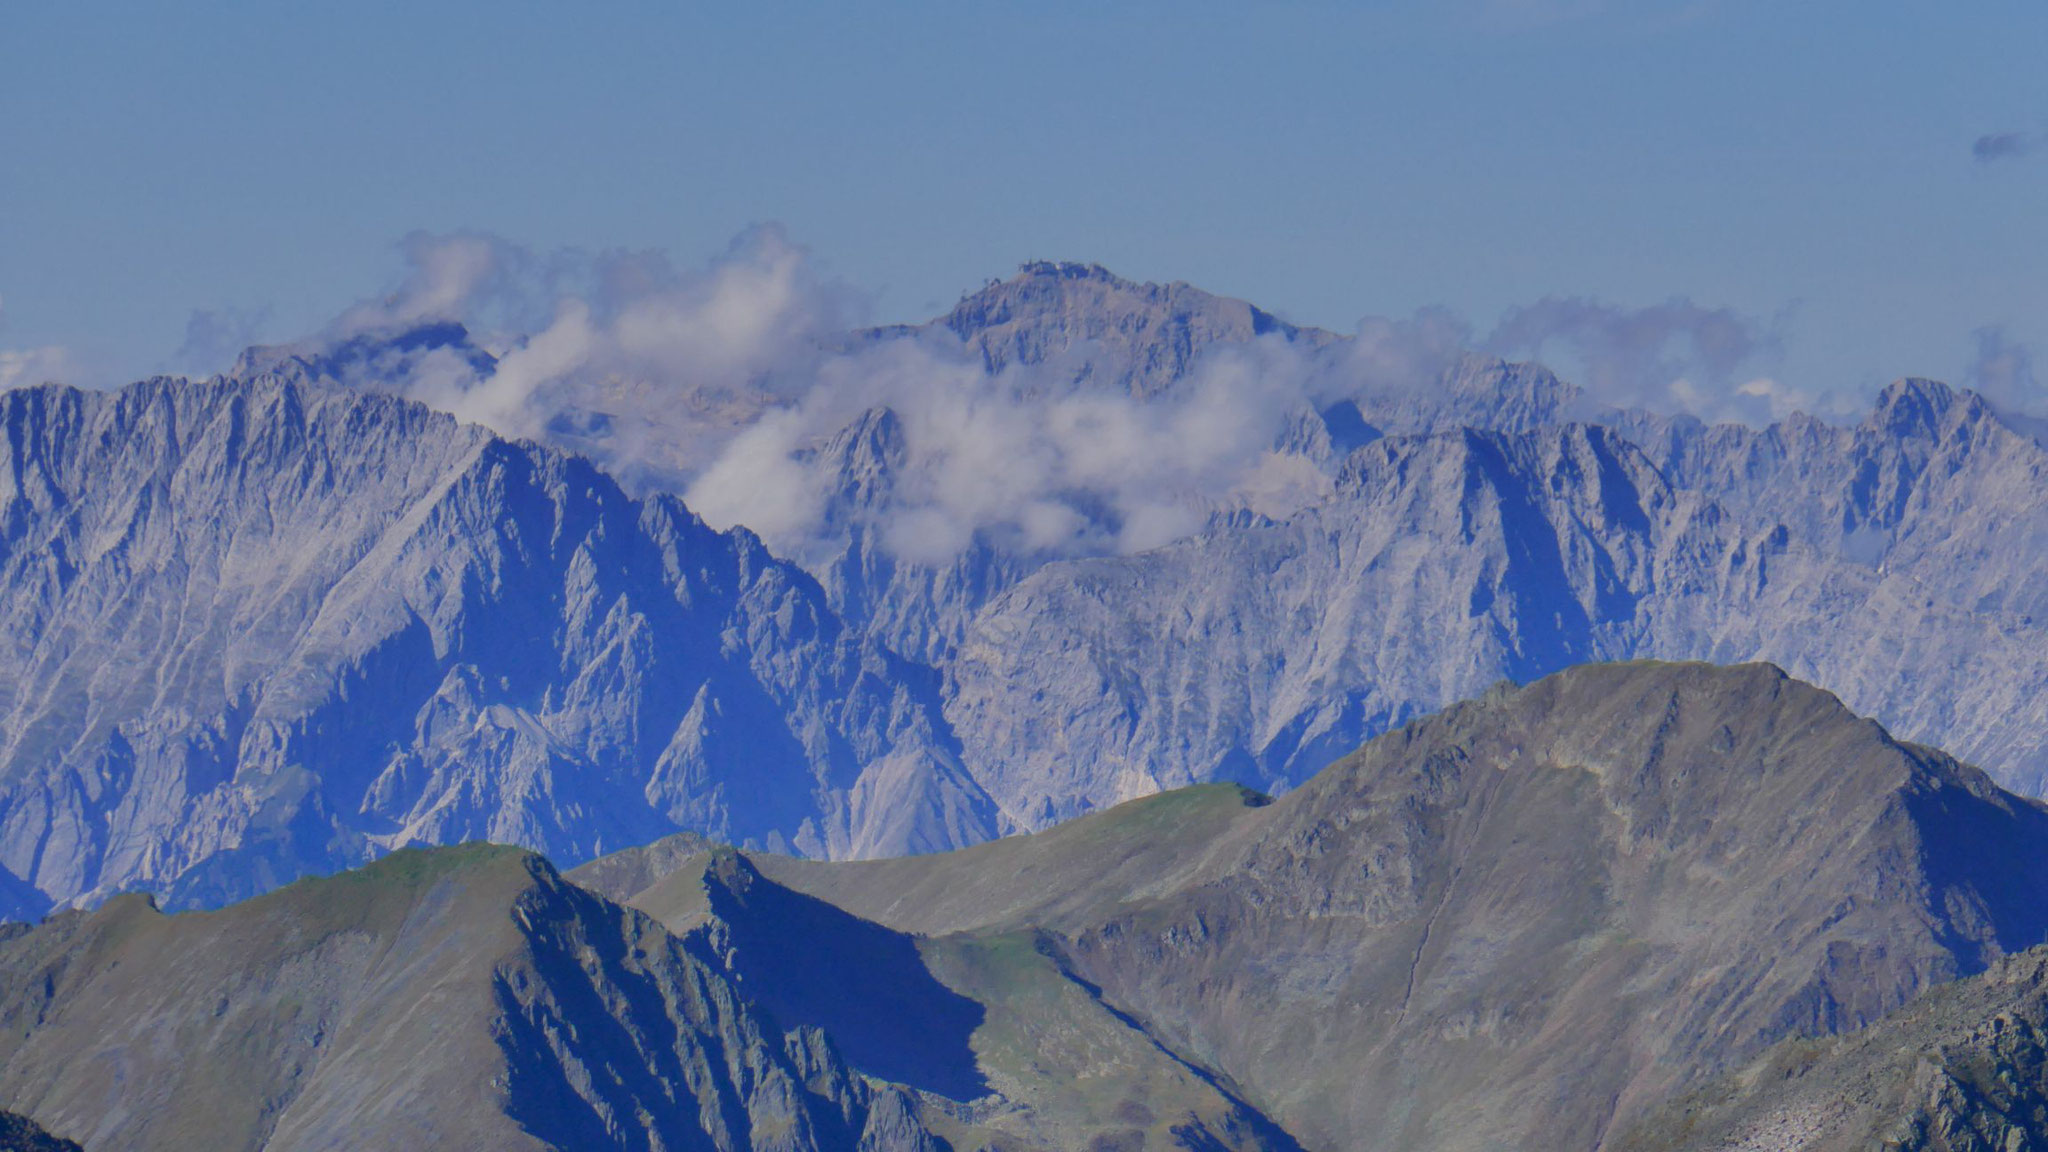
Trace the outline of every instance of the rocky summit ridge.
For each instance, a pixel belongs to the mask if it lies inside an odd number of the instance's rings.
[[[1618,1152],[1783,1148],[1812,1152],[1881,1148],[1913,1152],[2007,1152],[2038,1147],[2048,1123],[2048,951],[2039,948],[2001,961],[1980,975],[1939,988],[1866,1030],[1844,1036],[1787,1040],[1745,1065],[1659,1108],[1615,1143]]]
[[[1291,787],[1359,741],[1509,677],[1526,680],[1590,659],[1771,660],[1912,738],[1945,746],[2024,793],[2048,790],[2048,665],[2042,664],[2048,511],[2039,498],[2048,457],[2031,424],[1968,390],[1911,378],[1885,388],[1862,419],[1841,424],[1796,414],[1762,428],[1603,408],[1539,367],[1455,356],[1405,377],[1363,352],[1364,340],[1257,321],[1258,309],[1177,285],[1138,285],[1090,265],[1044,264],[975,293],[931,326],[1001,359],[1127,391],[1144,347],[1148,395],[1172,395],[1213,359],[1257,340],[1282,342],[1312,364],[1330,400],[1299,450],[1330,473],[1329,495],[1286,517],[1221,514],[1189,538],[1130,556],[1041,556],[986,535],[946,563],[920,564],[892,554],[878,531],[912,447],[888,411],[868,413],[819,450],[833,492],[835,545],[807,561],[848,623],[940,671],[964,762],[1011,826],[1031,828],[1163,787],[1220,778],[1267,790]]]
[[[1331,473],[1329,496],[1281,519],[1233,511],[1186,538],[1133,556],[1047,556],[987,534],[942,563],[893,555],[882,530],[913,452],[897,413],[869,411],[819,447],[815,459],[833,494],[826,545],[804,559],[848,623],[939,672],[966,769],[993,799],[1004,828],[1031,828],[1161,788],[1220,778],[1264,789],[1288,789],[1359,741],[1505,678],[1530,679],[1586,659],[1773,660],[1914,738],[1947,746],[2023,792],[2048,788],[2038,588],[2048,522],[2037,495],[2047,455],[2026,424],[1966,390],[1910,379],[1886,389],[1863,420],[1845,426],[1798,414],[1762,429],[1602,408],[1537,366],[1453,356],[1423,381],[1391,374],[1354,339],[1260,320],[1257,308],[1180,285],[1139,285],[1087,264],[1041,263],[974,293],[930,325],[869,333],[876,340],[944,332],[1006,368],[1029,367],[1106,390],[1169,397],[1217,354],[1277,340],[1308,360],[1340,403],[1311,414],[1292,447]]]

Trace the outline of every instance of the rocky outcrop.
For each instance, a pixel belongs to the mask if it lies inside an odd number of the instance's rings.
[[[1690,512],[1639,451],[1601,427],[1570,426],[1520,437],[1472,432],[1379,441],[1351,458],[1338,499],[1285,522],[1246,521],[1140,556],[1051,565],[1039,570],[980,613],[949,669],[949,713],[971,766],[1010,819],[1032,828],[1163,788],[1222,778],[1269,790],[1295,785],[1369,736],[1507,677],[1528,679],[1577,662],[1625,655],[1638,636],[1637,607],[1670,544],[1694,525]],[[1715,535],[1696,548],[1720,564],[1736,543]],[[1707,573],[1719,584],[1730,574],[1716,566]]]
[[[1744,1067],[1659,1109],[1613,1144],[1616,1152],[1674,1152],[1736,1149],[1763,1152],[1846,1152],[1873,1147],[1908,1152],[2013,1152],[2040,1147],[2048,1127],[2048,950],[2037,949],[1994,965],[1983,974],[1937,990],[1854,1036],[1789,1040]]]
[[[1267,334],[1313,350],[1340,339],[1329,332],[1291,325],[1243,301],[1219,297],[1180,282],[1164,285],[1128,281],[1095,264],[1043,261],[1025,264],[1016,276],[963,297],[952,311],[922,327],[950,332],[981,358],[986,370],[996,374],[1014,365],[1051,368],[1072,382],[1146,398],[1171,389],[1190,374],[1204,353],[1216,345],[1244,343]],[[904,330],[883,329],[870,338],[886,338]]]
[[[804,456],[828,491],[823,536],[796,568],[745,532],[713,533],[670,497],[631,500],[597,468],[323,379],[367,383],[435,357],[487,364],[467,335],[445,325],[326,351],[250,357],[239,382],[148,382],[111,397],[39,388],[6,397],[0,500],[0,915],[31,918],[52,906],[143,886],[180,905],[215,903],[404,844],[485,836],[541,847],[570,863],[683,828],[755,846],[837,857],[954,847],[1205,779],[1284,792],[1359,742],[1505,678],[1530,680],[1580,661],[1646,657],[1775,662],[1913,738],[1941,744],[2026,792],[2048,788],[2047,521],[2036,497],[2048,451],[1976,396],[1924,381],[1901,382],[1853,428],[1797,417],[1763,430],[1609,411],[1600,425],[1558,422],[1584,399],[1538,367],[1460,358],[1423,389],[1339,339],[1188,288],[1134,285],[1091,266],[1039,265],[973,296],[936,327],[857,338],[978,341],[1026,386],[1137,390],[1168,401],[1209,356],[1260,341],[1323,372],[1337,400],[1290,421],[1275,448],[1310,461],[1329,498],[1283,518],[1220,508],[1199,535],[1132,556],[1059,554],[985,532],[944,562],[906,559],[886,539],[909,452],[900,414],[873,408]]]
[[[679,935],[787,1026],[828,1034],[853,1065],[896,1082],[925,1103],[923,1123],[954,1147],[1017,1149],[1210,1149],[1219,1152],[1299,1152],[1300,1144],[1209,1072],[1176,1055],[1063,963],[1053,945],[1028,931],[1008,936],[929,938],[884,926],[767,878],[749,856],[722,849],[671,861],[673,869],[631,900]],[[596,874],[600,861],[579,870],[578,878]]]
[[[1937,751],[1904,743],[1770,666],[1637,663],[1583,667],[1460,705],[1379,738],[1277,801],[1227,784],[1168,791],[1030,835],[936,855],[853,862],[807,861],[673,838],[559,875],[542,858],[500,846],[415,850],[215,911],[165,916],[137,895],[0,933],[0,1096],[37,1124],[103,1148],[1006,1149],[1848,1148],[2017,1149],[2040,1130],[2044,1042],[2042,949],[2048,934],[2048,806],[2014,797]]]
[[[1170,401],[1219,354],[1242,353],[1257,343],[1283,360],[1249,372],[1292,372],[1302,392],[1271,448],[1308,476],[1333,476],[1350,453],[1387,433],[1410,434],[1463,426],[1520,432],[1552,424],[1578,403],[1578,391],[1540,367],[1470,355],[1394,371],[1359,349],[1355,339],[1286,323],[1242,301],[1219,297],[1184,284],[1157,285],[1127,281],[1096,265],[1038,261],[963,298],[953,311],[924,325],[862,332],[855,343],[876,344],[895,340],[960,341],[990,374],[1008,373],[1013,387],[1026,391],[1110,395],[1150,402]],[[883,407],[865,413],[818,447],[809,462],[829,498],[825,523],[803,557],[842,614],[903,655],[941,667],[950,664],[981,610],[1020,580],[1047,563],[1105,551],[1099,546],[1045,549],[983,529],[956,555],[940,563],[899,556],[884,528],[898,512],[895,496],[909,459],[901,415]],[[1114,539],[1122,526],[1082,492],[1069,507],[1098,538]],[[1431,377],[1425,386],[1410,376],[1409,368]]]

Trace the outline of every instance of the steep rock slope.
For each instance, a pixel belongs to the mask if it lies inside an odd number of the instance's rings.
[[[137,895],[0,933],[0,1101],[44,1128],[97,1147],[330,1147],[1231,1149],[1655,1148],[1805,1117],[1813,1090],[1841,1097],[1818,1132],[1904,1134],[1915,1148],[2011,1148],[2039,1110],[2041,953],[2009,959],[2048,940],[2048,806],[2014,797],[1937,751],[1904,743],[1770,666],[1594,665],[1491,693],[1381,737],[1277,801],[1225,784],[1155,795],[1036,834],[920,858],[831,863],[737,851],[684,835],[585,864],[566,878],[522,850],[484,846],[400,852],[352,873],[300,883],[221,911],[164,916]],[[1770,1047],[1877,1023],[1869,1038]],[[1932,986],[1988,969],[1989,978],[1919,998]]]
[[[532,845],[572,861],[681,828],[822,855],[909,851],[972,842],[993,833],[984,802],[958,769],[929,675],[846,631],[807,575],[770,557],[748,533],[713,533],[671,497],[636,502],[586,462],[493,437],[405,401],[266,377],[252,382],[152,380],[109,395],[43,387],[0,398],[0,867],[60,903],[138,886],[212,903],[403,844],[482,838]]]
[[[1764,666],[1629,664],[1576,668],[1521,689],[1502,689],[1379,738],[1274,803],[1217,785],[1142,800],[1047,831],[934,857],[827,865],[760,856],[764,875],[898,930],[982,942],[1034,937],[1107,1005],[1311,1148],[1594,1147],[1697,1076],[1748,1058],[1784,1037],[1867,1025],[1927,989],[2048,939],[2048,807],[2001,792],[1982,774],[1927,748],[1899,743],[1828,695]]]
[[[1979,976],[1938,989],[1866,1030],[1842,1038],[1788,1040],[1747,1066],[1662,1108],[1616,1143],[1617,1152],[1843,1152],[1877,1147],[1908,1152],[1999,1152],[2035,1148],[2048,1132],[2048,950],[2037,949],[2000,962]]]
[[[1096,264],[1041,261],[1023,265],[1015,276],[968,294],[949,312],[922,325],[870,330],[863,337],[878,340],[945,333],[960,340],[993,373],[1016,367],[1045,371],[1051,380],[1147,398],[1172,392],[1202,367],[1206,356],[1263,339],[1282,343],[1300,355],[1299,373],[1319,380],[1329,402],[1347,401],[1370,426],[1390,432],[1410,432],[1456,426],[1522,431],[1553,422],[1579,401],[1580,392],[1539,367],[1478,356],[1444,356],[1437,362],[1407,357],[1396,363],[1354,337],[1288,323],[1245,301],[1219,296],[1184,283],[1160,284],[1130,281]]]
[[[140,897],[124,896],[91,913],[66,913],[0,944],[0,1093],[38,1122],[98,1149],[558,1148],[563,1149],[937,1149],[904,1091],[868,1083],[814,1029],[786,1033],[747,1001],[717,967],[649,920],[564,882],[545,861],[513,849],[472,846],[399,853],[358,872],[303,882],[222,911],[164,917]]]
[[[1632,456],[1630,492],[1583,492],[1574,476],[1543,468],[1458,480],[1435,504],[1473,497],[1455,516],[1401,526],[1415,549],[1458,552],[1472,569],[1504,567],[1515,543],[1492,538],[1516,508],[1540,510],[1550,524],[1504,525],[1498,534],[1568,538],[1603,510],[1577,497],[1687,506],[1640,532],[1641,562],[1605,604],[1573,557],[1522,556],[1502,604],[1484,575],[1441,590],[1386,589],[1383,575],[1314,560],[1320,537],[1346,548],[1377,549],[1390,484],[1342,484],[1333,500],[1277,527],[1241,513],[1160,554],[1124,559],[1029,556],[985,538],[945,566],[903,563],[861,524],[887,505],[893,458],[887,423],[872,416],[823,449],[843,494],[845,547],[813,565],[840,610],[892,646],[943,667],[958,687],[950,706],[981,780],[997,780],[1007,818],[1024,828],[1160,786],[1218,777],[1283,788],[1390,724],[1464,696],[1499,675],[1529,678],[1587,658],[1768,659],[1829,688],[1906,735],[1946,746],[2028,793],[2048,791],[2048,665],[2040,658],[2048,511],[2039,498],[2047,455],[2029,429],[1971,393],[1916,379],[1889,388],[1866,419],[1844,428],[1799,414],[1764,429],[1601,409],[1539,367],[1455,356],[1442,366],[1380,360],[1370,342],[1284,325],[1251,306],[1179,285],[1135,285],[1092,265],[1040,264],[971,295],[925,330],[955,334],[990,360],[1155,395],[1168,395],[1210,356],[1257,339],[1286,343],[1325,396],[1342,401],[1297,448],[1318,461],[1360,452],[1349,473],[1384,469],[1382,455],[1417,460],[1432,450],[1397,442],[1433,433],[1455,458],[1472,429],[1510,458],[1530,456],[1568,414],[1605,423]],[[1348,622],[1300,608],[1304,600],[1361,601],[1359,582],[1406,606],[1348,632]],[[1078,804],[1040,785],[1062,772],[1091,777]],[[1045,750],[1055,739],[1110,753],[1098,762]],[[1024,688],[991,711],[990,680]],[[1082,691],[1065,672],[1076,657],[1095,674]],[[1383,550],[1368,552],[1359,565],[1406,563]],[[1259,587],[1280,566],[1284,588]],[[1454,670],[1428,686],[1432,666]],[[1244,590],[1227,603],[1218,586]]]
[[[1623,656],[1638,633],[1637,608],[1683,534],[1707,536],[1691,546],[1715,585],[1731,578],[1725,557],[1738,544],[1713,520],[1702,525],[1638,450],[1602,427],[1573,425],[1523,436],[1462,432],[1431,438],[1388,438],[1354,454],[1335,500],[1281,523],[1248,519],[1149,554],[1044,567],[995,602],[977,619],[949,670],[948,713],[979,778],[1012,819],[1030,828],[1162,788],[1221,778],[1268,789],[1296,784],[1369,736],[1507,677],[1527,679],[1582,661]]]
[[[2048,775],[2048,660],[2038,554],[2048,543],[2048,508],[2037,496],[2048,455],[1971,394],[1911,381],[1891,388],[1865,423],[1845,430],[1802,418],[1764,431],[1677,425],[1649,452],[1605,426],[1566,425],[1524,434],[1466,432],[1382,439],[1352,454],[1332,500],[1279,523],[1243,516],[1190,540],[1135,557],[1054,563],[1038,569],[977,614],[949,668],[948,712],[974,770],[1014,822],[1030,827],[1165,786],[1222,778],[1270,789],[1291,786],[1356,742],[1502,678],[1529,679],[1580,661],[1642,657],[1775,661],[1912,737],[1949,744],[2017,789],[2039,791]]]
[[[1798,675],[1822,683],[1899,732],[1937,743],[2029,794],[2048,792],[2048,713],[2040,689],[2048,680],[2041,641],[2048,622],[2048,510],[2048,450],[1976,393],[1925,380],[1905,380],[1886,390],[1866,419],[1845,428],[1798,416],[1764,429],[1676,421],[1661,436],[1643,435],[1645,450],[1674,487],[1710,499],[1752,532],[1782,530],[1786,550],[1806,557],[1778,578],[1809,586],[1810,603],[1796,619],[1748,620],[1741,611],[1697,612],[1698,641],[1660,634],[1657,652],[1729,658],[1746,625],[1783,623],[1775,640],[1765,634],[1739,641]]]

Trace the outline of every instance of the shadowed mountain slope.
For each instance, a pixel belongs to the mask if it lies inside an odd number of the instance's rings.
[[[76,1142],[53,1136],[26,1118],[10,1112],[0,1111],[0,1152],[82,1152],[82,1147]]]
[[[764,877],[752,857],[719,848],[686,858],[661,853],[674,867],[632,902],[720,961],[733,980],[788,1026],[819,1027],[855,1065],[947,1102],[926,1112],[925,1123],[957,1149],[1179,1149],[1298,1152],[1300,1144],[1211,1073],[1177,1056],[1071,969],[1051,939],[1033,931],[930,939],[885,927]],[[571,874],[571,879],[600,878],[607,862],[600,859]]]
[[[2048,939],[2048,808],[2001,792],[1981,773],[1932,750],[1898,742],[1824,693],[1766,666],[1630,664],[1577,668],[1519,689],[1503,688],[1379,738],[1274,803],[1219,785],[1150,797],[1034,835],[925,858],[831,864],[752,856],[762,875],[897,930],[925,935],[933,973],[948,980],[947,949],[1027,947],[1175,1057],[1312,1148],[1600,1147],[1610,1132],[1702,1074],[1749,1058],[1783,1037],[1861,1027],[1942,983]],[[1008,988],[951,975],[955,987],[1001,1015]],[[668,886],[701,883],[681,872],[634,899],[657,913]]]

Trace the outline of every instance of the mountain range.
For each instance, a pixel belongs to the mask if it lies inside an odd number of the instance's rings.
[[[1466,702],[1383,735],[1278,799],[1215,783],[1140,799],[1039,832],[948,853],[863,862],[825,862],[731,849],[689,835],[610,855],[564,874],[523,850],[485,846],[409,851],[217,910],[166,915],[133,894],[0,939],[0,1104],[90,1148],[558,1147],[563,1148],[1343,1149],[1808,1147],[1715,1139],[1817,1116],[1814,1132],[1863,1134],[1869,1121],[1948,1136],[1901,1147],[1992,1147],[2044,1097],[2039,977],[2048,931],[2048,811],[1935,750],[1903,742],[1772,666],[1639,663],[1583,667]]]
[[[580,859],[684,828],[823,856],[930,850],[994,835],[988,804],[959,766],[932,676],[846,629],[809,576],[769,555],[748,532],[714,533],[671,496],[636,501],[586,461],[498,438],[404,400],[265,377],[256,381],[151,380],[112,394],[43,387],[0,395],[0,614],[7,639],[0,658],[0,874],[17,916],[135,888],[158,892],[170,906],[217,903],[412,843],[494,839]]]
[[[1157,496],[1080,469],[1034,498],[1066,536],[991,518],[947,548],[905,547],[903,525],[931,510],[939,425],[897,404],[834,408],[767,378],[749,384],[573,379],[534,391],[530,440],[463,423],[413,398],[458,378],[483,388],[503,361],[453,322],[251,352],[227,375],[91,391],[52,385],[0,393],[0,918],[0,1094],[0,1134],[37,1147],[442,1147],[808,1149],[2020,1149],[2048,1136],[2048,805],[2048,566],[2038,426],[1968,390],[1904,379],[1846,424],[1796,414],[1762,428],[1607,407],[1540,367],[1309,329],[1185,285],[1134,285],[1092,265],[1039,263],[925,324],[833,334],[811,352],[824,380],[855,364],[930,365],[1006,418],[1046,411],[1202,433],[1181,418],[1249,388],[1279,407],[1253,421],[1249,471]],[[798,534],[711,527],[684,495],[760,422],[832,412],[781,460],[821,502]],[[1177,502],[1172,535],[1132,536],[1129,520]]]
[[[398,848],[481,837],[526,845],[568,864],[683,829],[766,850],[839,858],[946,849],[1035,828],[1165,788],[1216,780],[1282,793],[1371,736],[1508,679],[1527,681],[1580,662],[1644,657],[1775,662],[1908,737],[1944,746],[2026,794],[2048,780],[2048,645],[2039,644],[2048,526],[2036,497],[2045,456],[2026,423],[1969,392],[1922,380],[1894,384],[1855,425],[1796,416],[1762,429],[1601,408],[1541,368],[1460,355],[1434,362],[1424,383],[1392,371],[1365,339],[1298,327],[1187,286],[1132,285],[1093,265],[1034,264],[926,325],[850,334],[852,345],[943,344],[1014,384],[1169,403],[1219,357],[1279,348],[1322,383],[1273,446],[1323,475],[1321,496],[1284,516],[1219,505],[1193,535],[1133,554],[1037,548],[989,531],[942,561],[900,554],[886,531],[920,453],[917,423],[876,407],[805,451],[830,495],[820,537],[783,559],[744,528],[715,532],[644,473],[625,483],[606,471],[623,449],[600,431],[664,418],[643,385],[586,386],[535,443],[506,440],[393,396],[429,361],[487,373],[497,361],[451,324],[250,355],[214,381],[149,380],[111,394],[44,386],[0,396],[0,604],[9,637],[0,664],[0,912],[20,916],[145,889],[173,908],[216,904]],[[736,420],[773,397],[735,398]]]

